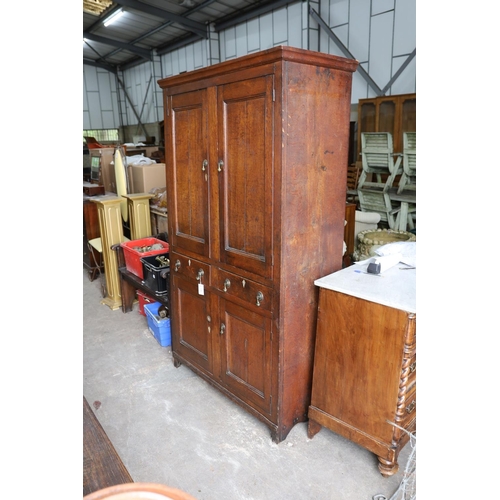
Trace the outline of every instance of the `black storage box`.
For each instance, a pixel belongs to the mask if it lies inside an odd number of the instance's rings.
[[[161,296],[168,295],[169,281],[170,266],[162,263],[169,258],[169,252],[146,257],[140,258],[143,268],[143,283],[157,295]]]

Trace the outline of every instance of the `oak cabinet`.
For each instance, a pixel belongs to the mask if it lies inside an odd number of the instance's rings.
[[[161,80],[164,99],[169,240],[171,256],[172,352],[175,365],[185,364],[268,426],[275,442],[283,441],[295,423],[306,420],[310,398],[317,301],[314,279],[341,268],[342,262],[351,83],[358,62],[335,56],[288,47],[277,47],[208,67]]]

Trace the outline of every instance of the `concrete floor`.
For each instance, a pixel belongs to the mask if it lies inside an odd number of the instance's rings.
[[[135,482],[154,482],[180,489],[200,500],[296,500],[363,500],[400,498],[398,491],[411,450],[411,444],[407,444],[399,456],[400,471],[390,478],[385,478],[378,472],[376,456],[361,447],[324,428],[312,439],[307,438],[307,423],[297,423],[283,443],[273,444],[268,428],[184,366],[174,368],[170,347],[161,347],[149,331],[146,318],[138,313],[138,304],[127,314],[102,304],[100,277],[91,283],[84,270],[83,279],[83,393]],[[101,403],[95,410],[94,402]]]

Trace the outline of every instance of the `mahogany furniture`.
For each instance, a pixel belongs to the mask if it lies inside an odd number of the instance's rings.
[[[87,269],[90,281],[93,281],[97,273],[103,266],[101,254],[97,252],[93,253],[89,248],[88,242],[91,240],[100,236],[99,222],[97,210],[97,206],[91,202],[89,197],[84,194],[83,197],[83,266]]]
[[[119,485],[125,483],[133,483],[133,480],[120,458],[104,430],[91,409],[85,397],[83,397],[83,494],[84,496],[96,491],[115,485]]]
[[[97,184],[93,184],[88,182],[84,182],[83,185],[83,193],[88,196],[103,195],[105,194],[105,191],[104,186]]]
[[[171,270],[170,274],[172,350],[175,365],[184,364],[267,425],[275,442],[283,441],[295,423],[306,420],[310,398],[317,304],[314,280],[342,267],[351,83],[358,62],[335,56],[288,47],[270,49],[158,81],[164,95],[166,169]]]
[[[358,160],[361,149],[361,134],[364,132],[387,132],[391,133],[393,140],[394,153],[403,153],[403,132],[416,132],[416,93],[411,94],[403,94],[388,96],[382,96],[359,100],[358,105],[358,123],[357,138]]]
[[[390,268],[380,276],[365,274],[366,264],[352,266],[315,281],[320,289],[311,404],[309,408],[308,436],[312,438],[323,426],[364,447],[377,455],[380,473],[385,476],[392,476],[398,469],[397,459],[400,451],[416,429],[416,304],[415,269],[401,270],[402,264]]]

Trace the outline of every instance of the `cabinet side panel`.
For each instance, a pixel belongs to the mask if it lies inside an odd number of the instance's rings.
[[[295,411],[288,418],[303,419],[310,401],[317,307],[317,291],[313,281],[338,270],[342,267],[342,258],[346,196],[351,79],[352,73],[329,67],[318,67],[304,64],[286,63],[283,72],[283,122],[281,243],[280,326],[285,332],[284,355],[282,382],[287,388],[283,395],[283,407]],[[290,384],[286,379],[295,381]]]
[[[408,314],[403,311],[370,302],[340,293],[321,289],[320,294],[320,306],[314,366],[313,387],[311,404],[349,426],[386,443],[391,443],[395,428],[388,422],[394,422],[400,386],[401,370],[405,340],[407,333]]]

